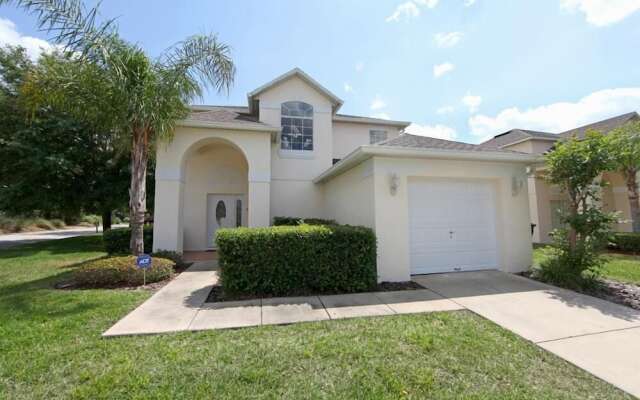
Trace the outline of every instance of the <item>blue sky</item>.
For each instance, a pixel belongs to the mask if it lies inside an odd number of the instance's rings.
[[[246,93],[297,65],[345,101],[340,112],[412,121],[411,132],[456,140],[476,142],[514,127],[555,132],[621,113],[640,110],[640,11],[640,0],[549,0],[527,1],[488,0],[310,1],[134,1],[108,0],[101,5],[104,17],[117,17],[122,37],[142,45],[152,56],[192,33],[218,33],[220,39],[230,45],[237,68],[236,82],[228,96],[209,92],[203,103],[246,105]],[[34,18],[12,7],[0,7],[0,43],[20,43],[33,48],[44,44],[47,35],[37,30]]]

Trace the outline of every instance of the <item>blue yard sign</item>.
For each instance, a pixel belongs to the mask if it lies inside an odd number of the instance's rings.
[[[143,269],[143,286],[146,286],[146,269],[150,268],[152,264],[152,259],[150,255],[144,254],[140,254],[136,259],[136,264],[139,268]]]
[[[136,263],[139,268],[146,269],[150,267],[151,267],[151,256],[150,256],[146,254],[142,254],[137,257],[136,262]]]

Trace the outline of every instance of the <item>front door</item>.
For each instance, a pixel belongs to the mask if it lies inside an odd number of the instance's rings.
[[[207,244],[208,248],[216,249],[214,241],[216,231],[220,228],[235,228],[243,225],[245,214],[244,195],[216,194],[209,194],[207,198]]]

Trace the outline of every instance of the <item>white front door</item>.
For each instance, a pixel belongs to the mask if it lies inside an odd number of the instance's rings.
[[[246,207],[243,195],[215,194],[209,194],[207,198],[207,248],[216,248],[214,241],[216,231],[220,228],[235,228],[243,225],[246,213],[244,211]]]
[[[411,181],[408,188],[409,196],[409,225],[411,274],[417,274],[488,269],[496,269],[498,265],[497,256],[496,221],[495,189],[491,182],[458,180],[434,180]]]

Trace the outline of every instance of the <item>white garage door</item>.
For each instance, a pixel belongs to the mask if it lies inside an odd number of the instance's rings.
[[[494,186],[490,182],[455,180],[422,180],[409,183],[409,225],[411,274],[417,274],[488,269],[497,269],[496,211]]]

